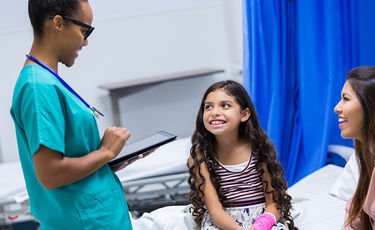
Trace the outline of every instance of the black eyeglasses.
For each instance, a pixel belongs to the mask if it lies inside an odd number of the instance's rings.
[[[94,29],[95,28],[91,26],[79,21],[67,16],[61,16],[63,19],[71,21],[74,24],[80,26],[86,29],[87,29],[84,34],[84,40],[86,40],[93,31]],[[52,15],[48,17],[50,18],[48,19],[52,19],[57,15]]]

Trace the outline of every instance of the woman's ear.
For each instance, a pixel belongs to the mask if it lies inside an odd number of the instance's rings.
[[[53,28],[60,30],[61,30],[61,29],[63,25],[63,19],[60,15],[56,15],[52,20]]]
[[[241,111],[241,122],[244,122],[248,120],[251,114],[250,113],[250,112],[249,108],[247,108]]]

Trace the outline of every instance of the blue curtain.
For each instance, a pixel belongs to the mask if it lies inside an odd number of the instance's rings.
[[[375,33],[370,26],[372,21],[370,9],[375,10],[375,4],[368,0],[355,1],[347,0],[245,0],[243,5],[244,21],[244,78],[243,84],[248,91],[256,107],[261,124],[277,148],[278,157],[286,172],[286,177],[290,185],[321,167],[325,164],[328,144],[339,144],[352,146],[352,140],[345,140],[340,137],[340,131],[338,127],[338,117],[332,110],[340,98],[341,89],[345,81],[345,77],[349,70],[361,64],[374,65],[375,57],[374,43]],[[363,11],[369,12],[367,16]]]

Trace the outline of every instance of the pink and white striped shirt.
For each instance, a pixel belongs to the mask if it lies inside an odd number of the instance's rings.
[[[238,165],[224,165],[219,162],[219,165],[216,171],[217,174],[221,179],[220,185],[223,191],[227,198],[228,202],[236,202],[240,201],[260,199],[264,198],[264,194],[262,182],[259,177],[260,173],[256,168],[256,160],[252,153],[248,161]]]

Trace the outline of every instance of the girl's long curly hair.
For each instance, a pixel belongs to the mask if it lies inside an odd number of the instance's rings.
[[[203,122],[204,104],[209,93],[219,89],[224,89],[227,93],[235,98],[242,110],[248,108],[250,111],[250,118],[246,121],[241,123],[239,127],[239,137],[243,140],[248,141],[252,149],[252,153],[258,160],[256,164],[257,170],[261,172],[260,178],[266,185],[266,193],[272,193],[272,197],[277,206],[281,214],[280,220],[286,224],[290,230],[297,230],[291,215],[291,196],[286,193],[288,187],[284,175],[284,170],[280,165],[277,159],[275,147],[268,138],[267,134],[260,126],[254,106],[248,94],[241,84],[231,80],[216,82],[208,88],[203,97],[196,120],[196,128],[192,138],[192,146],[190,152],[191,157],[194,161],[190,165],[188,182],[191,189],[189,195],[190,202],[192,203],[192,214],[197,225],[200,226],[202,222],[203,216],[206,210],[204,204],[202,187],[206,180],[201,173],[201,167],[202,163],[206,164],[209,171],[211,181],[214,185],[220,200],[224,207],[227,203],[227,199],[220,186],[220,179],[216,172],[218,166],[217,155],[215,148],[215,136],[206,129]],[[270,191],[267,181],[263,180],[264,171],[261,166],[265,162],[271,178],[271,184],[274,190]],[[199,156],[196,154],[199,149]]]

